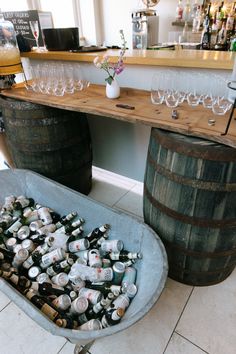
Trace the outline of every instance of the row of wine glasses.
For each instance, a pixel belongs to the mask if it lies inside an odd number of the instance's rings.
[[[43,94],[46,94],[58,96],[62,96],[67,93],[71,94],[77,91],[81,91],[89,86],[90,82],[84,79],[81,68],[79,64],[69,64],[57,63],[53,62],[51,63],[43,63],[42,65],[38,64],[33,66],[29,66],[27,72],[28,70],[27,81],[25,86],[28,90],[32,90],[35,92],[39,92]]]
[[[189,106],[195,107],[201,104],[206,108],[212,109],[213,113],[219,115],[224,115],[232,106],[231,102],[228,101],[228,89],[227,84],[230,78],[222,78],[222,76],[216,75],[211,75],[203,73],[194,73],[194,76],[191,72],[187,73],[178,73],[170,69],[166,71],[161,71],[158,73],[153,75],[151,87],[151,99],[152,103],[158,105],[164,103],[169,107],[174,108],[178,106],[186,100]]]

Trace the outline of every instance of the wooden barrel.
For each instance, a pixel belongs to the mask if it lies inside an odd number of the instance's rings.
[[[6,98],[2,98],[0,103],[2,106],[2,113],[4,121],[8,143],[16,168],[32,170],[61,183],[84,194],[88,194],[91,189],[92,173],[92,151],[90,134],[87,119],[85,114],[63,110]]]
[[[236,263],[236,149],[201,139],[164,131],[152,128],[146,166],[144,186],[144,220],[155,230],[162,240],[167,250],[169,265],[169,276],[174,279],[183,283],[197,286],[216,284],[228,277],[235,267]]]

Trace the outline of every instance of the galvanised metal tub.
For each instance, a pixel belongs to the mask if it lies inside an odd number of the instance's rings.
[[[63,215],[73,210],[78,211],[78,214],[86,220],[84,227],[85,233],[96,227],[106,223],[110,224],[109,239],[120,239],[124,242],[125,248],[133,252],[142,252],[144,258],[135,264],[137,271],[137,279],[138,293],[127,310],[123,319],[118,325],[97,331],[84,331],[64,329],[58,327],[33,305],[22,295],[4,280],[0,278],[0,289],[19,307],[30,317],[42,327],[52,334],[65,337],[73,343],[85,344],[102,337],[108,336],[121,331],[131,326],[145,316],[157,301],[164,287],[166,281],[168,269],[166,253],[163,244],[155,232],[148,226],[134,217],[103,205],[83,195],[31,171],[14,169],[16,170],[5,170],[0,172],[0,206],[3,202],[5,196],[12,195],[25,195],[33,198],[41,204],[49,206],[56,211]]]

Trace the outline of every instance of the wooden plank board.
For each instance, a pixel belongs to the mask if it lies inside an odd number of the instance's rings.
[[[176,132],[200,137],[211,140],[231,146],[236,148],[236,126],[234,129],[230,127],[230,135],[222,135],[226,130],[230,115],[230,111],[223,116],[215,116],[210,109],[206,109],[201,105],[193,108],[186,103],[181,104],[177,109],[179,117],[177,120],[171,118],[172,109],[167,107],[165,104],[159,105],[152,104],[150,98],[150,92],[141,90],[126,88],[121,88],[121,97],[118,99],[108,99],[105,95],[105,86],[99,85],[90,85],[88,89],[72,94],[66,94],[60,97],[45,95],[27,90],[21,87],[2,91],[0,95],[4,96],[63,109],[87,113],[97,116],[102,116],[129,122],[132,123],[139,123]],[[117,107],[116,104],[123,104],[135,107],[135,109],[131,110]],[[215,126],[209,126],[208,122],[209,119],[215,119]],[[236,124],[234,120],[232,124]]]
[[[134,50],[126,50],[124,61],[126,65],[140,65],[144,66],[146,65],[172,67],[195,68],[223,69],[228,70],[232,70],[234,61],[235,53],[233,52],[215,51],[193,50],[157,50]],[[104,52],[76,53],[72,53],[64,51],[49,51],[41,52],[37,50],[33,50],[30,52],[21,53],[21,57],[26,57],[31,59],[44,60],[61,60],[83,62],[92,62],[97,55],[101,57],[105,54],[109,56],[111,62],[116,62],[120,52],[119,50],[111,50],[111,49]]]

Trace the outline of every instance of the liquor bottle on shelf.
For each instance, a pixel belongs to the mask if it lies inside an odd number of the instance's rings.
[[[198,0],[197,0],[193,1],[193,3],[191,9],[191,16],[192,18],[196,17],[196,15],[200,5]]]
[[[183,7],[182,0],[179,0],[176,10],[176,20],[178,21],[182,21],[183,19],[183,13],[184,9]]]
[[[211,20],[210,15],[211,3],[209,3],[206,15],[204,19],[203,25],[203,29],[201,39],[201,49],[206,50],[210,50],[211,48]]]
[[[199,4],[196,12],[193,18],[192,32],[199,32],[202,20],[202,14],[201,7]]]
[[[222,51],[227,50],[227,35],[225,22],[224,21],[220,30],[217,35],[216,42],[214,48],[214,50],[218,50]]]
[[[183,18],[185,22],[190,21],[191,17],[191,7],[190,0],[186,0],[186,1],[183,12]]]
[[[216,14],[216,26],[218,32],[221,29],[224,16],[224,13],[222,9],[224,4],[224,2],[222,2],[218,9],[218,10]]]
[[[232,5],[231,9],[228,15],[226,23],[226,29],[227,33],[229,31],[233,31],[235,27],[235,3],[236,5],[235,1]]]

